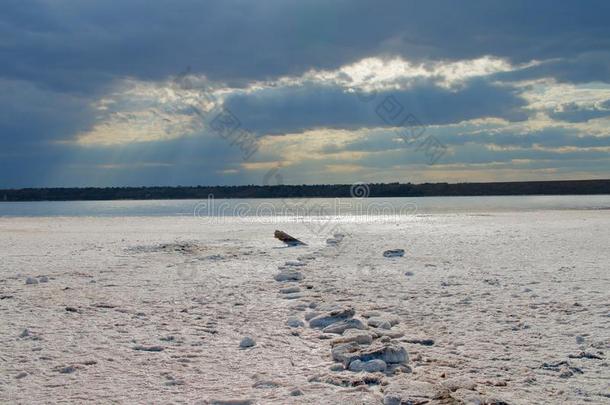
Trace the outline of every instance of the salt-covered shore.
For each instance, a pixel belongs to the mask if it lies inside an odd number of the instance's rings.
[[[418,403],[441,404],[609,403],[610,399],[608,354],[610,347],[610,216],[608,211],[542,211],[536,212],[415,216],[387,223],[334,222],[254,224],[235,219],[213,224],[200,218],[0,218],[0,403],[96,402],[151,403],[210,403],[233,400],[237,403]],[[283,247],[272,235],[279,228],[309,243],[305,247]],[[384,249],[405,248],[405,257],[383,258]],[[342,240],[326,242],[335,233],[346,234]],[[329,315],[344,323],[327,323]],[[339,334],[346,325],[356,327]]]

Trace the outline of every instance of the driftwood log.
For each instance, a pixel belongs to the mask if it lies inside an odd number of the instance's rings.
[[[274,235],[274,237],[278,239],[288,245],[291,246],[305,245],[307,244],[303,242],[282,231],[278,230],[275,230]]]

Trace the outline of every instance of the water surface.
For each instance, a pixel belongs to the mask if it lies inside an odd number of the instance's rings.
[[[610,195],[593,195],[577,196],[494,196],[472,197],[410,197],[388,198],[343,198],[259,199],[155,200],[28,202],[0,202],[0,216],[21,216],[28,217],[61,216],[125,217],[136,216],[234,216],[307,216],[402,215],[426,214],[499,212],[549,210],[601,210],[610,209]]]

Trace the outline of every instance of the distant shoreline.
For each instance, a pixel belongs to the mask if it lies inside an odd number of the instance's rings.
[[[397,197],[506,196],[561,195],[593,195],[610,194],[610,179],[602,180],[575,180],[479,183],[425,183],[421,184],[401,183],[386,183],[322,185],[283,185],[261,186],[252,185],[236,186],[150,187],[126,187],[42,188],[0,189],[0,202],[39,201],[95,201],[118,200],[171,200],[204,199],[211,195],[216,199],[275,198],[322,198],[363,197]]]

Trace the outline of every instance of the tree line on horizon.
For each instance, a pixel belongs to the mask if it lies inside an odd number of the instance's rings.
[[[321,185],[274,185],[260,186],[256,185],[226,186],[123,187],[46,188],[0,189],[0,199],[4,201],[60,201],[83,200],[114,200],[187,199],[203,199],[211,195],[215,198],[289,198],[314,197],[327,198],[352,197],[354,184]],[[470,196],[515,195],[610,194],[610,180],[576,180],[570,181],[494,182],[490,183],[425,183],[421,184],[403,183],[377,183],[362,185],[367,192],[356,196],[361,197]]]

